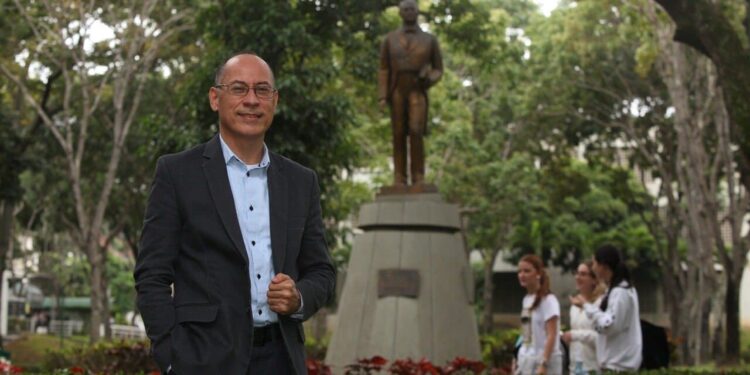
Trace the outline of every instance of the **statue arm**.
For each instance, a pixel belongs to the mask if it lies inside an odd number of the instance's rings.
[[[389,95],[388,94],[390,82],[390,55],[388,43],[388,37],[386,36],[383,41],[381,45],[380,57],[380,61],[378,75],[378,97],[379,101],[383,102],[388,100]]]
[[[428,77],[430,86],[431,86],[438,82],[441,78],[443,74],[443,63],[442,56],[437,38],[433,37],[432,41],[431,56],[431,62],[432,68],[430,72]]]

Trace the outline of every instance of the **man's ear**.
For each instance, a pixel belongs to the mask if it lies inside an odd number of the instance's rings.
[[[218,101],[219,100],[218,95],[217,89],[213,87],[209,88],[208,96],[211,109],[215,112],[218,111],[219,104]]]

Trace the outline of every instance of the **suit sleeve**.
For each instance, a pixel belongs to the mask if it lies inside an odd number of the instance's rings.
[[[334,295],[336,274],[327,248],[320,204],[320,191],[317,177],[313,172],[312,184],[310,191],[310,204],[301,243],[301,247],[297,261],[300,277],[296,284],[304,302],[302,314],[302,320],[306,320],[332,299]]]
[[[162,371],[166,370],[171,362],[171,344],[170,335],[174,322],[174,309],[171,286],[174,280],[174,263],[179,251],[179,234],[182,225],[174,185],[167,166],[166,159],[160,158],[157,165],[145,216],[139,252],[137,257],[134,274],[137,297],[137,304],[142,316],[151,345],[154,358]]]
[[[430,86],[436,84],[441,78],[443,74],[443,63],[441,51],[439,45],[437,38],[433,36],[432,40],[431,57],[431,62],[432,68],[429,75]]]

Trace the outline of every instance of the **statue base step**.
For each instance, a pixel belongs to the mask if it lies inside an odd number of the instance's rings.
[[[433,184],[423,183],[411,185],[401,184],[396,184],[388,186],[382,186],[377,196],[386,195],[394,195],[413,194],[436,193],[438,192],[437,186]]]

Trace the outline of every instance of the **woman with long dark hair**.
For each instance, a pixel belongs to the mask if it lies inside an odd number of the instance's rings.
[[[518,354],[518,361],[515,371],[515,375],[562,375],[562,356],[559,343],[559,324],[560,308],[558,300],[550,291],[550,281],[541,259],[535,255],[526,255],[519,260],[518,271],[519,284],[527,290],[527,294],[523,299],[521,315],[523,342]]]
[[[582,298],[575,297],[571,299],[572,304],[583,308],[586,314],[594,323],[594,328],[598,333],[596,345],[598,362],[601,369],[615,371],[635,371],[639,369],[642,359],[642,340],[639,313],[638,295],[630,279],[630,275],[620,251],[613,246],[605,245],[596,250],[594,257],[593,269],[597,276],[608,288],[603,298],[600,306],[585,302]]]

